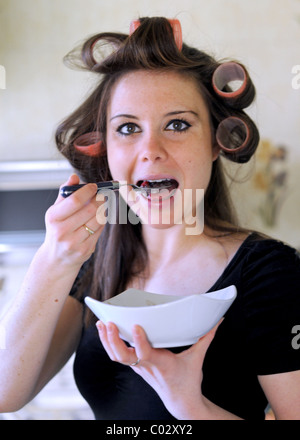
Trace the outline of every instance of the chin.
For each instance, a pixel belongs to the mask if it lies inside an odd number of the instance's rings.
[[[155,229],[167,229],[175,225],[182,223],[182,219],[181,210],[176,217],[176,212],[172,198],[164,201],[156,201],[154,202],[150,200],[140,200],[140,204],[136,205],[130,207],[135,213],[139,217],[142,224],[147,225]]]

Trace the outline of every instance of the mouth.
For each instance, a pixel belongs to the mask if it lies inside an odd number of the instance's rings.
[[[161,202],[168,199],[172,197],[179,186],[178,180],[171,178],[161,178],[159,179],[152,179],[138,180],[137,185],[141,190],[141,195],[149,200],[155,201],[157,202]]]
[[[138,180],[136,184],[137,186],[146,192],[147,196],[148,197],[152,195],[153,194],[157,194],[160,192],[164,192],[164,194],[166,194],[166,192],[161,190],[167,190],[169,193],[169,198],[179,186],[179,185],[178,181],[172,178],[163,178],[159,179],[156,179]]]

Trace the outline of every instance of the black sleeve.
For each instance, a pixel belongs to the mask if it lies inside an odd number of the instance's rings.
[[[265,240],[260,243],[258,242],[249,255],[247,263],[244,267],[243,281],[244,293],[243,304],[245,320],[247,342],[251,361],[255,370],[258,375],[274,374],[298,370],[300,369],[300,348],[292,341],[295,336],[293,329],[300,324],[300,258],[296,251],[289,246],[274,240]]]

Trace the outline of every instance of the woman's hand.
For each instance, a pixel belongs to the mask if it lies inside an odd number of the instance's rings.
[[[201,392],[202,374],[202,366],[206,352],[214,336],[219,324],[192,346],[188,349],[176,355],[167,349],[156,349],[152,348],[148,341],[144,330],[139,326],[133,327],[133,339],[135,348],[127,346],[121,338],[120,340],[118,329],[113,323],[109,323],[105,326],[101,321],[97,321],[97,327],[101,341],[111,360],[129,365],[138,374],[157,392],[167,409],[175,418],[185,420],[189,419],[206,418],[205,414],[207,410],[206,401]],[[139,360],[136,366],[131,365]]]
[[[80,267],[91,255],[94,251],[97,242],[104,225],[99,225],[96,218],[96,212],[99,206],[96,200],[97,187],[96,184],[87,184],[66,199],[59,195],[53,206],[49,208],[45,216],[46,228],[46,235],[44,244],[42,246],[48,259],[64,266],[72,266]],[[79,177],[73,174],[64,185],[74,185],[79,183]],[[92,231],[90,232],[84,227],[86,226]]]

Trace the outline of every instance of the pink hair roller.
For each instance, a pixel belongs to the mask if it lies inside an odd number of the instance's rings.
[[[240,64],[233,62],[227,62],[220,65],[215,71],[212,78],[212,84],[215,91],[218,95],[224,98],[234,99],[240,96],[245,92],[248,80],[247,75],[244,69]],[[238,81],[242,83],[236,90],[227,92],[223,90],[226,85],[234,81]]]
[[[232,116],[223,120],[218,126],[216,133],[216,139],[220,147],[224,152],[229,153],[235,153],[247,147],[249,141],[250,135],[250,131],[246,123],[241,119],[237,117]]]
[[[88,156],[95,157],[100,155],[102,151],[102,147],[101,134],[100,132],[92,132],[81,135],[74,142],[74,146],[76,150]]]
[[[182,37],[182,30],[180,22],[178,19],[168,19],[169,22],[172,28],[175,42],[179,50],[180,51],[181,51],[183,42]],[[131,35],[140,25],[140,20],[135,20],[131,22],[129,34]]]

